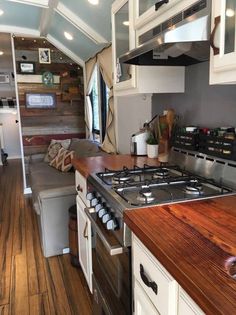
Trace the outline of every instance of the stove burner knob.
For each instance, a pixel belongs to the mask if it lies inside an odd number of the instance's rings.
[[[95,193],[93,192],[89,192],[88,194],[87,192],[86,199],[90,201],[91,200],[94,198],[95,198]]]
[[[109,213],[105,213],[107,214],[104,214],[102,218],[102,222],[105,224],[111,219],[111,215]]]
[[[111,219],[107,221],[106,226],[107,230],[115,230],[118,226],[116,219]]]
[[[105,208],[101,208],[98,212],[98,214],[99,218],[102,218],[107,212]]]
[[[98,198],[94,198],[90,200],[90,203],[91,207],[95,207],[99,202]]]
[[[99,203],[95,205],[95,211],[97,212],[104,206],[100,203]]]

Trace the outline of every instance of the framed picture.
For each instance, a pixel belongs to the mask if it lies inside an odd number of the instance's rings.
[[[35,63],[33,62],[19,62],[19,70],[20,74],[34,74],[35,72]]]
[[[54,93],[26,93],[26,108],[29,109],[52,109],[56,107],[56,94]]]
[[[39,63],[44,64],[50,64],[51,62],[50,49],[48,48],[39,48]]]

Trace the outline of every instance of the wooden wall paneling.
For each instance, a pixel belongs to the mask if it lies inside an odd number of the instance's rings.
[[[69,115],[63,116],[65,115],[55,115],[51,114],[50,110],[46,116],[29,117],[25,117],[21,120],[23,120],[23,127],[28,128],[26,127],[37,128],[43,127],[46,128],[52,126],[54,126],[58,128],[62,128],[61,130],[63,134],[63,128],[67,127],[66,126],[70,127],[74,127],[80,129],[81,124],[83,127],[84,123],[84,118],[80,116]]]
[[[36,83],[23,81],[31,77],[27,74],[19,76],[18,89],[22,130],[24,146],[24,152],[25,156],[38,153],[43,153],[46,151],[51,139],[63,139],[71,137],[76,137],[85,138],[84,105],[83,76],[83,70],[55,47],[49,43],[45,39],[23,38],[15,38],[15,45],[17,60],[17,72],[20,73],[19,62],[23,60],[31,61],[35,63],[35,77],[42,74],[47,71],[52,72],[54,76],[60,76],[60,83],[54,83],[53,86],[46,86],[41,82]],[[52,109],[27,109],[25,105],[26,101],[24,96],[28,93],[56,93],[56,108]],[[51,64],[40,64],[38,60],[38,49],[43,47],[51,49]]]
[[[27,109],[25,106],[25,102],[21,105],[20,106],[21,118],[27,117],[48,116],[50,112],[50,115],[59,115],[68,116],[66,115],[80,116],[84,117],[84,109],[83,102],[79,101],[73,101],[72,103],[68,102],[63,102],[63,103],[57,100],[57,104],[55,109],[45,110],[47,109]]]
[[[26,158],[31,155],[35,154],[46,153],[48,146],[49,145],[44,145],[46,146],[24,146],[24,154]]]

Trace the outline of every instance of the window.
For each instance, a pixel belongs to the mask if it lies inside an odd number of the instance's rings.
[[[92,89],[90,95],[91,102],[92,106],[93,118],[93,134],[94,140],[101,142],[104,140],[106,128],[106,124],[108,108],[109,89],[105,83],[99,70],[98,70],[96,66],[95,68],[92,80]]]

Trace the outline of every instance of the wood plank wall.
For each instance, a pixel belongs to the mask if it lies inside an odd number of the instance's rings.
[[[72,62],[68,62],[68,56],[65,64],[52,59],[51,64],[41,64],[37,61],[27,59],[27,62],[31,61],[35,61],[35,75],[42,75],[45,71],[49,71],[54,75],[60,75],[60,83],[49,87],[40,82],[36,83],[18,82],[18,91],[20,106],[20,113],[21,117],[24,152],[25,156],[37,153],[43,153],[46,151],[51,139],[62,139],[78,137],[85,138],[84,108],[83,77],[82,68],[78,69],[78,65]],[[39,93],[55,93],[56,97],[56,107],[53,109],[27,109],[25,105],[26,101],[26,92]],[[38,56],[38,47],[42,47],[42,42],[37,40],[37,46],[33,39],[34,45],[30,45],[30,39],[24,40],[16,39],[15,48],[23,51],[27,57],[27,48],[30,52],[30,56],[32,56],[32,49]],[[77,88],[77,94],[72,94],[70,87]],[[17,60],[17,72],[20,73],[19,60]],[[53,47],[54,54],[57,49]],[[43,44],[49,47],[49,43]],[[29,77],[29,75],[23,75]],[[52,48],[50,43],[50,48]]]

